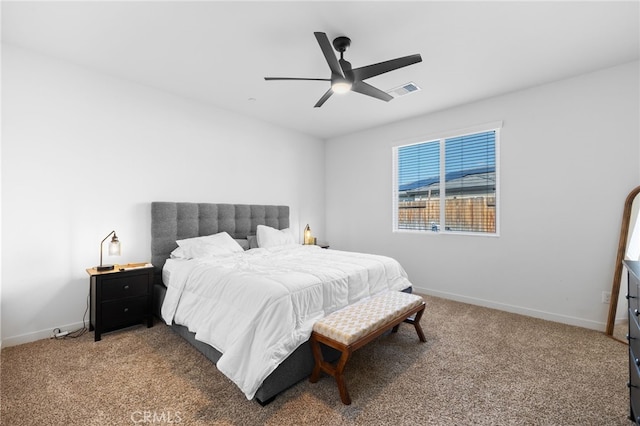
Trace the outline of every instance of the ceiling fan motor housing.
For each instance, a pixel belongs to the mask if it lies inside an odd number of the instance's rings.
[[[350,45],[351,41],[348,37],[342,36],[338,37],[333,40],[333,45],[336,50],[337,51],[341,53],[345,52]]]

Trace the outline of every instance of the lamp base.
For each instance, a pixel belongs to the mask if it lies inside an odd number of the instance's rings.
[[[98,271],[105,271],[112,270],[116,267],[113,265],[99,265],[101,266],[97,266],[94,268]]]

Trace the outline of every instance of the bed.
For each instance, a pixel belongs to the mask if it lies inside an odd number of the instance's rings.
[[[311,374],[314,363],[308,339],[312,323],[326,314],[375,293],[389,289],[411,292],[411,286],[399,264],[392,259],[379,256],[342,252],[295,244],[236,252],[214,259],[173,259],[179,242],[195,240],[199,237],[227,234],[246,250],[253,245],[256,231],[267,232],[284,233],[289,226],[289,206],[168,202],[153,202],[151,206],[152,218],[152,263],[154,267],[154,313],[218,366],[219,370],[232,379],[249,399],[254,399],[262,405],[269,403],[280,393]],[[251,321],[260,326],[259,332],[253,332],[242,320],[262,308],[233,306],[233,314],[238,321],[228,321],[225,316],[211,314],[232,302],[220,302],[230,288],[233,292],[233,300],[254,298],[257,288],[271,298],[268,304],[270,311]],[[205,281],[221,275],[220,268],[224,268],[224,283],[233,283],[227,287],[201,284],[197,288],[195,277]],[[344,265],[342,273],[349,275],[349,284],[340,291],[336,283],[346,282],[333,268],[328,270],[327,265]],[[263,364],[258,354],[276,346],[276,354]],[[325,359],[336,359],[340,353],[323,347]],[[246,346],[255,348],[247,351],[235,341],[247,340]],[[308,272],[306,264],[319,264]],[[376,268],[383,271],[384,277],[378,277]],[[291,303],[302,301],[303,309]],[[201,304],[197,296],[204,291]],[[241,291],[251,292],[244,298]]]

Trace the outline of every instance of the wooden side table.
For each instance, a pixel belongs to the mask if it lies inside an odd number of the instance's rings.
[[[129,268],[125,265],[115,265],[115,269],[108,271],[97,271],[94,267],[86,270],[90,277],[90,331],[95,330],[95,341],[99,341],[103,333],[119,329],[146,321],[148,328],[153,326],[152,306],[153,278],[153,266],[148,266]]]

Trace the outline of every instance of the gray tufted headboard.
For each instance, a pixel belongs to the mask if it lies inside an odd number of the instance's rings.
[[[233,238],[242,239],[250,235],[255,235],[257,225],[264,225],[279,229],[289,228],[289,206],[261,205],[167,202],[151,202],[151,261],[155,268],[156,282],[160,280],[162,268],[166,260],[177,246],[176,240],[213,234],[225,231],[230,234]]]

